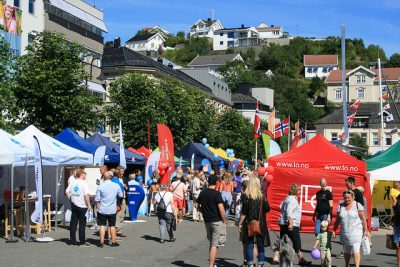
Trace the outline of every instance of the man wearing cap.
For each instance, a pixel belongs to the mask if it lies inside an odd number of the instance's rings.
[[[209,266],[212,267],[216,266],[215,263],[215,259],[217,255],[218,248],[224,246],[226,238],[226,224],[225,211],[222,197],[220,193],[215,189],[218,178],[213,174],[208,177],[208,188],[204,189],[200,194],[197,200],[204,219],[207,236],[210,243],[209,254]]]
[[[320,232],[321,228],[321,222],[325,220],[327,220],[330,224],[332,216],[333,200],[333,198],[332,193],[328,190],[326,189],[327,185],[327,182],[325,178],[322,178],[320,181],[321,190],[316,193],[316,206],[312,219],[314,223],[315,221],[315,237],[316,235],[317,237]]]

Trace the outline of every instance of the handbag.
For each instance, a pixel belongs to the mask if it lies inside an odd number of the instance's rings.
[[[365,236],[363,236],[361,244],[361,248],[363,255],[370,255],[371,251],[371,246],[370,242],[369,237]]]
[[[260,221],[261,217],[261,213],[262,209],[263,200],[261,197],[260,209],[259,216],[259,220],[254,220],[250,221],[247,225],[248,231],[248,237],[253,237],[257,235],[261,235]]]
[[[386,248],[389,249],[394,250],[396,249],[396,245],[393,241],[394,235],[392,234],[386,234]]]
[[[175,215],[174,218],[172,222],[172,227],[173,231],[176,231],[177,223]]]

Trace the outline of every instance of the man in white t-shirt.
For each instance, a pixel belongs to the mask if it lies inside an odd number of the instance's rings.
[[[82,169],[78,169],[76,172],[76,179],[71,181],[66,190],[66,195],[71,201],[71,209],[70,236],[70,241],[72,245],[79,245],[83,247],[89,247],[90,245],[85,242],[86,213],[91,211],[90,199],[88,186],[85,180],[86,178],[86,172]],[[78,222],[79,224],[79,243],[76,242],[76,233]]]
[[[192,181],[191,188],[191,189],[193,201],[193,219],[194,221],[198,221],[202,220],[202,215],[199,209],[197,202],[198,197],[202,189],[200,178],[197,176],[196,175]],[[205,175],[202,173],[200,173],[199,176],[201,175]]]
[[[160,243],[164,243],[165,230],[167,230],[169,237],[169,242],[176,241],[173,234],[173,230],[174,210],[175,210],[173,198],[173,193],[166,191],[168,185],[164,184],[160,184],[160,190],[155,196],[154,200],[156,208],[157,216],[159,220]],[[162,198],[165,206],[165,211],[159,209],[159,204]]]

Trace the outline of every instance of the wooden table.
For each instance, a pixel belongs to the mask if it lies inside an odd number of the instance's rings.
[[[14,201],[14,208],[17,204],[21,207],[14,210],[14,230],[17,230],[21,235],[24,230],[25,210],[25,205],[26,199],[22,199]],[[43,202],[45,208],[43,213],[44,219],[44,226],[47,231],[51,232],[51,207],[50,205],[51,195],[44,195],[43,198],[44,204]],[[28,202],[29,208],[29,222],[30,230],[35,229],[37,234],[41,233],[42,225],[40,224],[35,224],[31,222],[30,217],[34,209],[35,205],[34,205],[37,198],[29,198]],[[5,238],[7,238],[11,230],[11,226],[9,224],[10,217],[9,210],[10,199],[4,201],[5,209]],[[47,208],[45,202],[47,198]]]

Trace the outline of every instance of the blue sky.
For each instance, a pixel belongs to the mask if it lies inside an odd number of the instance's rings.
[[[328,36],[340,36],[340,25],[344,23],[346,27],[346,36],[350,38],[363,38],[366,46],[371,43],[382,46],[388,56],[394,53],[400,53],[400,0],[274,0],[203,0],[199,1],[185,0],[86,0],[93,5],[94,1],[97,7],[104,10],[105,21],[109,31],[105,36],[105,40],[111,40],[115,37],[120,36],[124,42],[142,28],[158,25],[171,32],[183,31],[187,32],[190,26],[200,18],[206,19],[211,16],[211,10],[215,9],[215,18],[220,20],[224,27],[239,27],[242,23],[246,26],[256,26],[262,22],[275,25],[280,25],[293,36],[301,36],[322,38]]]

